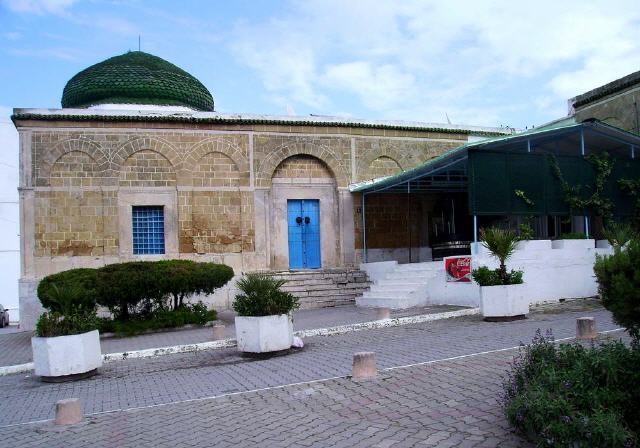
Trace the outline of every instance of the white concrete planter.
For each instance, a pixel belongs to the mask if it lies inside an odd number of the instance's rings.
[[[526,288],[524,284],[519,284],[515,285],[480,286],[480,298],[482,314],[486,320],[508,320],[511,318],[523,316],[529,313],[529,301],[526,295]]]
[[[291,314],[280,314],[282,315],[260,316],[255,317],[239,316],[235,317],[235,327],[238,350],[243,352],[256,353],[263,353],[284,350],[291,348],[293,341],[293,322]]]
[[[48,378],[63,377],[71,375],[80,375],[93,371],[102,366],[102,356],[98,329],[90,332],[74,335],[51,337],[32,337],[32,346],[35,374],[42,377]]]

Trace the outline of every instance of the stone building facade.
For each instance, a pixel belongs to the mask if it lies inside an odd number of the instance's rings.
[[[363,241],[359,231],[362,218],[358,197],[349,193],[349,184],[403,171],[473,139],[503,133],[502,129],[336,119],[315,117],[277,117],[233,115],[177,107],[172,103],[173,110],[161,105],[147,110],[139,105],[117,105],[118,110],[96,107],[66,107],[62,109],[15,109],[13,119],[20,136],[20,187],[21,245],[20,314],[23,328],[31,328],[41,310],[36,294],[37,281],[49,274],[77,267],[95,267],[114,262],[179,258],[226,263],[238,273],[259,270],[289,270],[288,202],[294,200],[310,200],[319,203],[320,268],[356,266]],[[158,210],[162,225],[161,253],[136,253],[137,231],[132,221],[137,208],[149,213]],[[394,226],[390,217],[387,240],[380,238],[373,245],[396,247],[406,226]],[[393,213],[380,204],[380,222]]]
[[[594,118],[616,127],[633,133],[640,134],[640,70],[575,97],[568,100],[569,114],[574,116],[579,122]]]

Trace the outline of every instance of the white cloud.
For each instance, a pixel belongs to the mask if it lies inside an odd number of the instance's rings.
[[[18,13],[47,14],[63,15],[77,0],[4,0],[3,3],[11,10]]]
[[[551,114],[563,108],[567,98],[638,69],[640,65],[640,41],[636,38],[640,23],[640,8],[631,0],[585,2],[572,0],[562,2],[543,0],[534,4],[502,0],[479,2],[470,0],[453,2],[410,0],[399,2],[391,0],[364,1],[310,0],[291,2],[287,13],[260,23],[239,23],[231,47],[237,60],[257,73],[268,91],[280,100],[320,108],[345,107],[328,98],[355,97],[373,116],[443,120],[446,110],[456,121],[470,119],[489,125],[488,120],[507,121],[507,114],[530,107]],[[526,93],[513,94],[533,87],[538,95],[553,99],[545,104],[529,99]]]

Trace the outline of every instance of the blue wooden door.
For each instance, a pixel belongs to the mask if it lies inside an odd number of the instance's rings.
[[[288,200],[288,234],[289,256],[289,269],[312,269],[321,267],[320,244],[319,200]]]

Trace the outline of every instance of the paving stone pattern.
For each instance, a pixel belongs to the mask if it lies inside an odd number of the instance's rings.
[[[212,340],[212,329],[208,327],[184,330],[170,331],[125,338],[110,338],[101,340],[102,353],[119,353],[128,351],[204,342]],[[322,328],[370,321],[376,319],[376,309],[359,308],[354,305],[336,307],[320,309],[301,310],[294,313],[294,326],[295,330]],[[27,363],[32,361],[31,343],[32,332],[0,334],[0,366],[6,366]],[[418,307],[405,310],[393,310],[390,317],[403,317],[415,315],[439,313],[461,309],[462,307],[443,305],[434,305],[423,307]],[[218,317],[226,326],[226,337],[235,338],[234,317],[234,312],[221,312]]]
[[[92,416],[82,423],[61,430],[50,423],[4,428],[3,443],[13,447],[159,447],[336,447],[526,447],[530,445],[512,433],[495,400],[501,390],[500,379],[514,351],[383,372],[374,381],[354,382],[345,378],[172,405]]]
[[[478,316],[414,325],[356,332],[337,336],[308,338],[304,349],[285,356],[266,359],[246,358],[239,356],[235,350],[214,350],[144,359],[134,359],[106,364],[98,375],[88,380],[62,384],[45,384],[30,375],[12,375],[0,378],[0,423],[5,425],[52,418],[53,405],[57,400],[73,397],[81,398],[86,413],[91,413],[167,403],[346,375],[350,373],[352,354],[359,351],[376,351],[378,367],[385,368],[516,346],[522,341],[529,342],[537,329],[551,328],[556,338],[575,336],[575,319],[586,314],[580,310],[559,314],[532,313],[530,319],[508,323],[485,323]],[[591,310],[588,314],[596,317],[599,331],[617,328],[606,310]]]

